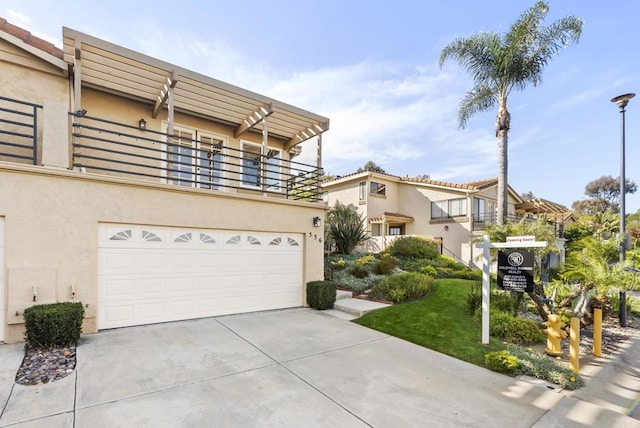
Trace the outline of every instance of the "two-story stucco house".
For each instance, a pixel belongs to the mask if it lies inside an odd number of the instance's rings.
[[[337,201],[343,204],[355,206],[365,220],[370,238],[362,249],[371,252],[383,251],[398,236],[408,235],[429,237],[440,243],[442,253],[466,264],[478,265],[480,252],[474,247],[475,243],[483,234],[487,224],[495,223],[497,199],[497,178],[461,184],[403,177],[367,171],[327,180],[323,183],[324,199],[329,206],[334,206]],[[552,202],[541,200],[526,202],[509,186],[508,213],[512,221],[526,215],[534,217],[554,213],[554,222],[556,213],[566,213],[568,209]]]
[[[82,301],[86,314],[84,333],[107,328],[306,305],[305,283],[322,278],[323,245],[316,218],[323,218],[326,206],[318,201],[322,136],[330,124],[325,117],[64,27],[62,50],[0,18],[0,341],[13,342],[23,339],[23,309],[35,304],[63,301]],[[318,157],[314,166],[295,161],[304,141],[317,145]]]

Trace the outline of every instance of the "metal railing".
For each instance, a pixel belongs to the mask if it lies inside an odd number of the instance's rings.
[[[259,146],[252,146],[254,150],[243,150],[222,145],[222,141],[209,138],[192,139],[178,134],[171,135],[86,115],[81,112],[71,113],[73,133],[73,168],[82,171],[115,176],[127,176],[159,183],[213,190],[232,190],[261,193],[296,200],[315,202],[320,199],[320,179],[323,171],[315,166],[283,159],[279,150],[270,149],[266,155],[261,154]]]
[[[6,97],[0,97],[0,161],[7,161],[23,163],[28,163],[36,165],[38,161],[38,109],[42,109],[41,105],[26,102]]]

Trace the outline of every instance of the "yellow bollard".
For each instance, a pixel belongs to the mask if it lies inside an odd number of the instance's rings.
[[[547,347],[544,351],[549,355],[559,357],[563,355],[561,344],[561,339],[566,338],[567,334],[563,329],[564,325],[561,320],[559,315],[551,314],[546,322],[542,323],[547,327],[544,331],[547,335]]]
[[[579,372],[579,355],[580,333],[580,319],[575,317],[571,319],[570,330],[570,367],[577,375]]]
[[[598,308],[595,308],[594,311],[593,338],[593,355],[597,357],[601,357],[602,355],[602,309]]]

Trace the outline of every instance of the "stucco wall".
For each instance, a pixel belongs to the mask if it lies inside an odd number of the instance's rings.
[[[22,311],[33,304],[33,286],[37,287],[39,303],[71,300],[71,285],[75,287],[76,299],[86,305],[87,318],[84,327],[85,332],[96,332],[97,294],[97,264],[98,224],[102,222],[184,227],[300,233],[305,235],[303,283],[323,279],[323,244],[317,239],[309,238],[309,232],[318,233],[311,222],[314,216],[324,217],[324,206],[319,204],[299,203],[277,199],[182,188],[176,186],[147,183],[37,167],[0,164],[0,216],[5,218],[6,235],[7,311],[8,325],[5,332],[5,341],[10,342],[23,340]],[[307,301],[303,291],[302,305]]]

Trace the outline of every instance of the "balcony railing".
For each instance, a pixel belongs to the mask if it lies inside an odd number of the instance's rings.
[[[4,161],[24,163],[28,163],[36,165],[38,160],[38,109],[42,109],[41,105],[26,102],[4,97],[0,97],[0,161]]]
[[[72,115],[73,139],[73,168],[82,171],[115,176],[132,177],[153,182],[220,191],[234,191],[265,194],[296,200],[315,202],[319,200],[320,193],[319,188],[321,170],[314,166],[284,159],[280,155],[281,151],[270,149],[265,156],[261,153],[260,146],[251,146],[254,150],[243,150],[222,145],[222,141],[212,138],[193,139],[177,134],[172,135],[75,113]]]

